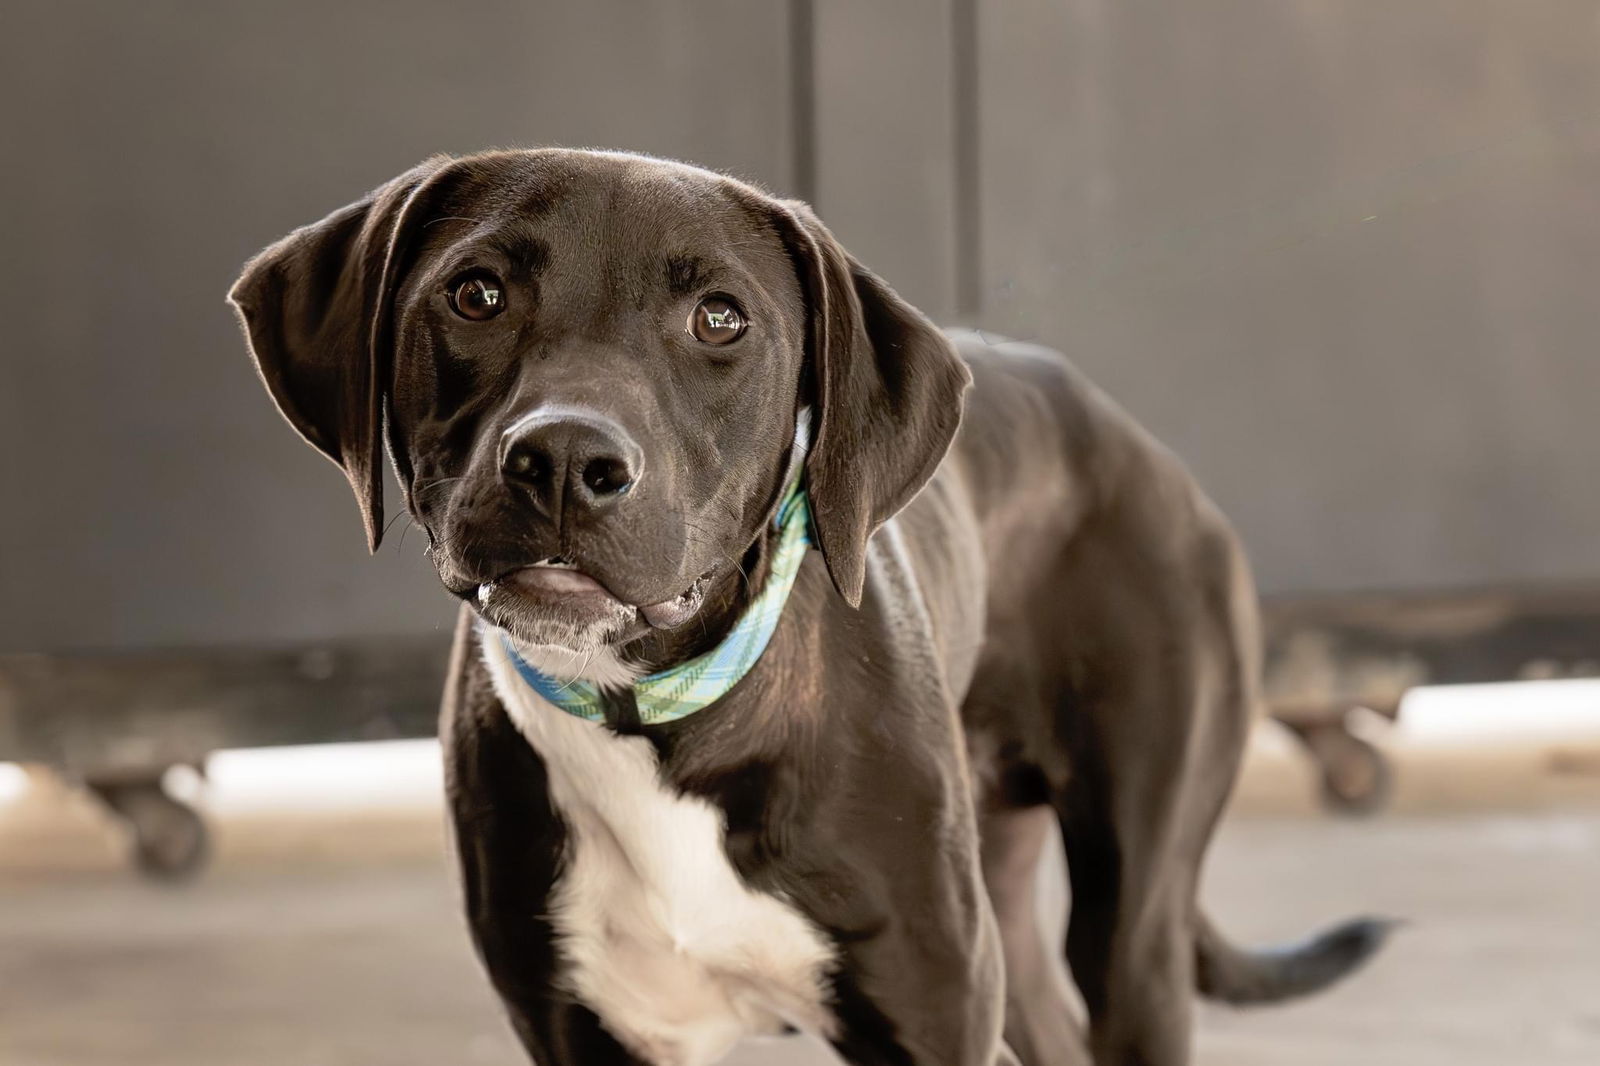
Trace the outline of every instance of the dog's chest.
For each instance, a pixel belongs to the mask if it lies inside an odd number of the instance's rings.
[[[486,641],[485,656],[498,694],[521,733],[546,763],[551,798],[570,834],[562,872],[548,902],[570,990],[634,1053],[654,1066],[710,1066],[744,1035],[776,1033],[787,1023],[825,1034],[832,1023],[825,1001],[825,974],[833,956],[822,935],[788,903],[749,888],[726,859],[722,813],[707,801],[677,793],[661,784],[654,750],[644,738],[622,736],[554,708],[521,683],[497,641]]]

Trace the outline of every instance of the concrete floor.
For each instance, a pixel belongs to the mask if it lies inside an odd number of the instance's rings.
[[[342,816],[304,813],[222,819],[217,868],[192,886],[174,890],[140,884],[126,875],[108,849],[115,841],[85,804],[57,794],[0,820],[0,1066],[425,1066],[522,1063],[467,945],[432,809]],[[1299,935],[1325,920],[1362,910],[1408,917],[1413,923],[1369,971],[1330,994],[1291,1007],[1245,1012],[1202,1010],[1197,1060],[1206,1066],[1434,1066],[1593,1066],[1600,1061],[1600,806],[1575,801],[1520,810],[1398,814],[1363,823],[1286,813],[1258,772],[1213,852],[1206,894],[1220,923],[1241,940],[1266,941]],[[791,1066],[828,1060],[798,1041],[742,1049],[736,1066]]]

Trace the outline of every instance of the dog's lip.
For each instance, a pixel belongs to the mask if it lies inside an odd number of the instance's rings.
[[[486,602],[501,590],[521,595],[541,603],[578,608],[599,612],[610,612],[627,605],[596,579],[570,563],[558,560],[543,560],[537,563],[512,570],[478,587],[479,602]]]
[[[510,592],[544,604],[578,609],[586,613],[612,613],[620,609],[631,609],[653,629],[673,629],[687,622],[703,604],[705,591],[716,568],[709,568],[681,594],[661,602],[646,604],[628,603],[616,595],[600,581],[570,561],[554,558],[514,569],[477,587],[477,599],[485,604],[501,592]]]
[[[640,616],[651,626],[658,629],[672,629],[682,625],[697,613],[703,603],[705,591],[716,569],[712,567],[695,580],[686,591],[673,599],[650,605],[643,605],[638,608]]]
[[[503,580],[520,589],[565,596],[590,596],[603,597],[616,601],[615,597],[598,581],[579,570],[551,566],[535,565],[514,572]]]

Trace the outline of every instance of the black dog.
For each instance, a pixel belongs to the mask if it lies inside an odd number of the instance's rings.
[[[1279,999],[1323,987],[1361,963],[1382,937],[1382,923],[1355,921],[1294,950],[1249,955],[1222,942],[1196,908],[1196,877],[1259,700],[1254,588],[1232,532],[1180,465],[1052,351],[940,332],[847,254],[807,209],[697,168],[623,154],[546,150],[434,159],[255,258],[232,292],[265,383],[289,421],[349,476],[375,548],[380,533],[383,438],[444,584],[464,601],[443,725],[456,839],[475,942],[527,1048],[541,1064],[711,1064],[741,1035],[800,1027],[825,1036],[852,1063],[1184,1063],[1188,1055],[1192,990],[1238,1003]],[[1034,869],[1053,824],[1066,841],[1073,899],[1065,953],[1090,1015],[1084,1041],[1035,925]]]

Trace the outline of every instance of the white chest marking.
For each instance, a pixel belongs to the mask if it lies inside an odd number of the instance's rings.
[[[742,1036],[777,1032],[785,1022],[825,1036],[833,1025],[823,982],[833,954],[820,933],[789,904],[748,888],[726,859],[722,812],[706,801],[677,793],[661,784],[654,750],[644,738],[619,736],[603,726],[569,715],[545,701],[520,680],[498,638],[483,640],[485,660],[497,693],[517,728],[546,763],[552,801],[570,832],[564,870],[549,903],[571,989],[633,1053],[656,1066],[711,1066]]]

